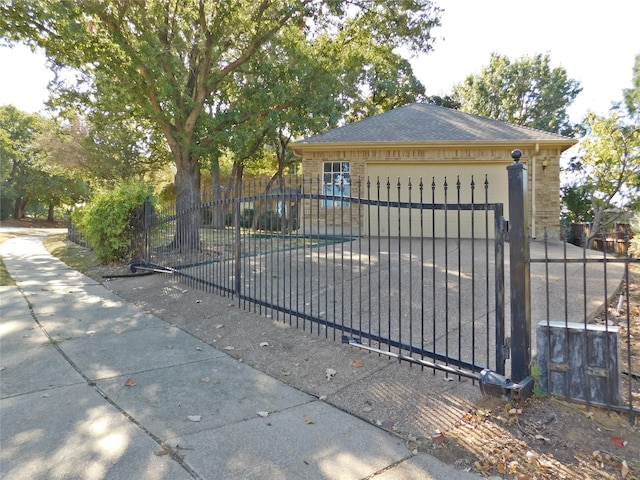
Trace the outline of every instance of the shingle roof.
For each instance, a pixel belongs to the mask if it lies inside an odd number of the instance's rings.
[[[402,143],[457,143],[480,142],[527,141],[558,143],[565,143],[567,148],[577,142],[571,138],[531,128],[512,125],[499,121],[430,104],[414,103],[331,130],[325,133],[307,138],[296,143],[298,147],[307,144]]]

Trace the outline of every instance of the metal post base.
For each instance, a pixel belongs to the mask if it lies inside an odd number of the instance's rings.
[[[479,380],[481,392],[486,395],[503,398],[520,402],[525,400],[530,397],[533,391],[534,381],[533,377],[529,376],[517,383],[512,382],[511,380],[489,369],[485,369],[480,372]]]

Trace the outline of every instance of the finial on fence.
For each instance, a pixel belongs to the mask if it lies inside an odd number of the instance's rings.
[[[519,149],[515,149],[511,152],[511,156],[514,160],[514,163],[519,163],[522,155],[522,151]]]

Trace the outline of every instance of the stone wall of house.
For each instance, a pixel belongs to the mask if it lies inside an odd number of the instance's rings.
[[[349,161],[351,165],[352,189],[353,195],[357,194],[359,179],[362,196],[366,197],[367,179],[365,178],[367,162],[386,163],[401,162],[405,164],[431,162],[451,162],[453,168],[456,162],[480,162],[503,161],[511,158],[511,148],[492,147],[488,148],[435,147],[433,148],[408,149],[346,150],[307,152],[303,156],[302,170],[305,177],[321,178],[323,162],[332,161]],[[538,238],[542,238],[546,229],[549,239],[558,239],[560,234],[560,193],[559,189],[560,157],[561,152],[558,147],[536,151],[532,149],[523,149],[522,162],[528,165],[529,199],[529,215],[531,234]],[[357,228],[362,227],[362,216],[353,208],[350,215],[341,214],[343,225]],[[319,215],[321,226],[336,227],[335,216]],[[319,212],[310,212],[306,206],[303,214],[316,217]],[[533,186],[534,178],[536,186],[535,192]]]

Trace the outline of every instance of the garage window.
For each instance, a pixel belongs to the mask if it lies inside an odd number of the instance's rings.
[[[350,177],[350,162],[323,162],[323,194],[339,197],[350,197],[351,178]],[[331,199],[324,200],[324,207],[337,207],[341,208],[349,206],[349,202],[345,202]]]

